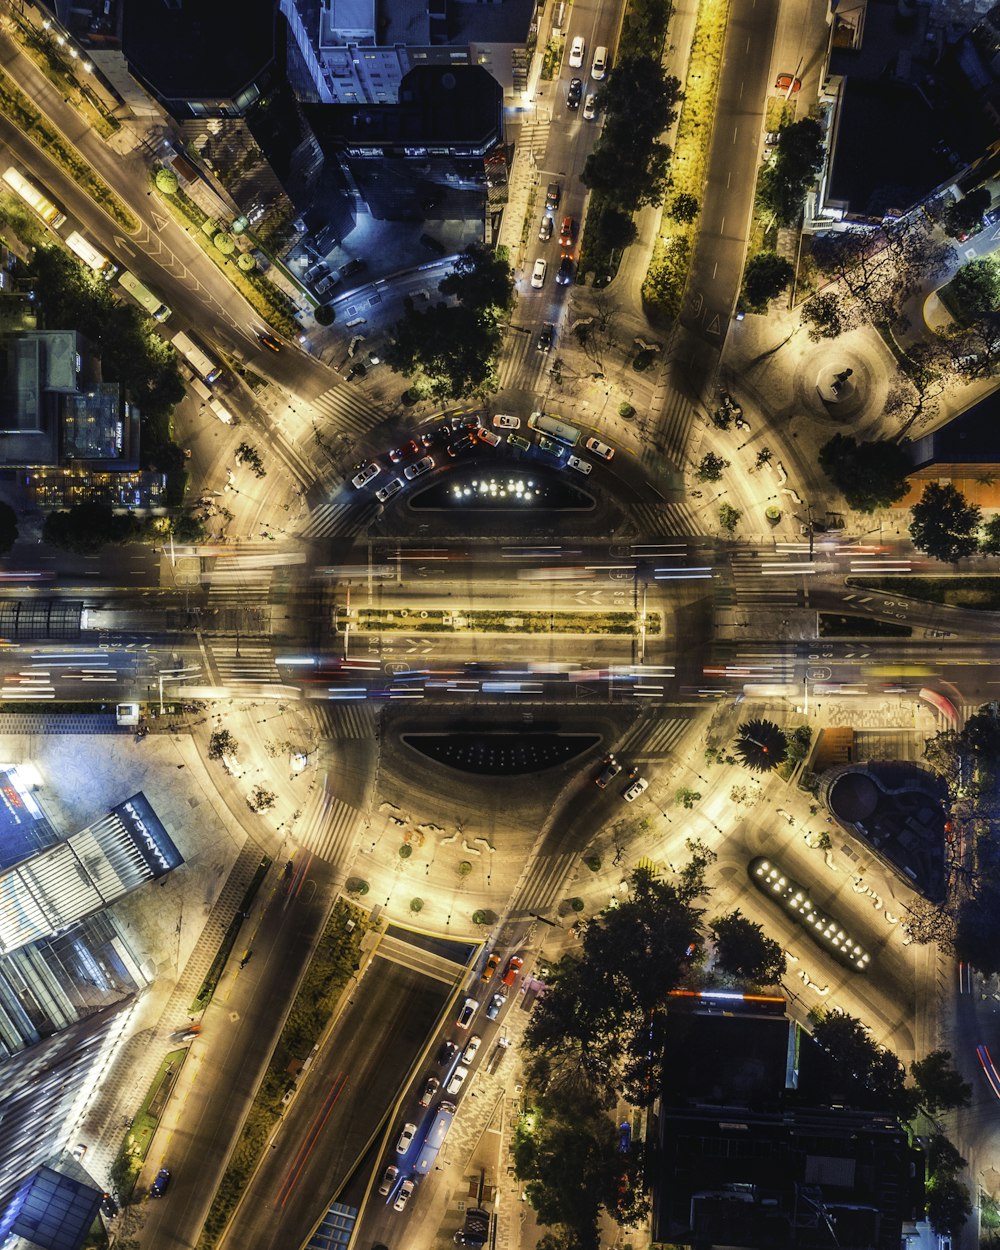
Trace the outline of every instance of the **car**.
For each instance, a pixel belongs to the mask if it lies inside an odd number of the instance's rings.
[[[271,351],[277,353],[282,350],[282,344],[280,340],[272,334],[264,332],[258,332],[257,337],[260,343]]]
[[[419,1101],[419,1105],[423,1107],[429,1106],[432,1099],[440,1084],[440,1079],[433,1075],[429,1075],[426,1080]]]
[[[391,1191],[399,1174],[399,1168],[395,1165],[389,1165],[385,1170],[381,1179],[378,1189],[379,1194],[386,1197]]]
[[[585,53],[585,39],[581,36],[577,36],[573,38],[569,55],[568,63],[571,68],[578,68],[582,66]]]
[[[474,431],[481,427],[482,423],[480,416],[478,413],[460,415],[452,418],[451,425],[452,429],[457,430],[470,430]]]
[[[365,486],[381,473],[381,468],[377,462],[372,461],[362,466],[359,471],[351,480],[354,487],[359,489]]]
[[[586,439],[585,445],[586,449],[605,460],[609,461],[614,458],[615,452],[613,448],[594,437]]]
[[[520,418],[509,414],[498,414],[493,417],[492,422],[493,427],[498,429],[515,430],[519,429],[521,424]]]
[[[398,1212],[402,1211],[405,1207],[415,1188],[415,1181],[409,1176],[401,1185],[399,1192],[393,1205],[393,1209]]]
[[[486,1015],[488,1019],[492,1020],[496,1019],[506,999],[505,993],[497,992],[492,998],[486,1009]]]
[[[426,456],[404,469],[404,477],[408,480],[413,480],[418,477],[427,472],[435,466],[435,460],[430,456]]]
[[[178,1042],[185,1042],[195,1040],[200,1034],[200,1025],[193,1025],[184,1029],[178,1030],[171,1034],[171,1041]]]
[[[539,258],[535,261],[531,276],[530,283],[533,288],[538,289],[542,288],[544,283],[547,269],[547,264],[544,259]]]
[[[411,1122],[404,1123],[404,1125],[395,1148],[398,1155],[405,1155],[409,1149],[413,1142],[417,1132],[417,1125]]]
[[[583,110],[583,118],[588,121],[596,119],[598,108],[597,96],[596,93],[588,93],[585,100]]]
[[[530,441],[515,433],[508,433],[507,438],[508,444],[522,451],[529,451],[531,446]]]
[[[564,216],[560,231],[559,242],[561,247],[571,247],[573,243],[575,232],[575,223],[572,216]]]
[[[554,328],[551,324],[546,323],[539,335],[537,342],[537,350],[544,353],[548,353],[551,349],[554,335]]]
[[[500,437],[490,430],[485,429],[481,429],[476,432],[479,440],[489,445],[494,447],[499,445],[501,441]]]
[[[542,242],[547,242],[551,239],[554,229],[554,221],[551,216],[545,215],[542,219],[538,233],[538,239]]]
[[[381,503],[385,503],[401,490],[403,485],[402,481],[397,478],[393,478],[387,484],[376,491],[376,499]]]
[[[450,1040],[445,1040],[439,1049],[436,1061],[439,1065],[447,1063],[452,1059],[457,1052],[458,1048],[456,1043]]]
[[[348,261],[345,265],[340,267],[340,272],[341,278],[346,279],[354,276],[363,272],[367,269],[367,261],[360,258],[356,258]]]
[[[571,111],[575,111],[579,109],[582,100],[583,92],[583,81],[579,78],[573,78],[569,85],[567,97],[567,108]]]
[[[465,1000],[459,1016],[456,1022],[458,1027],[464,1029],[468,1029],[472,1020],[479,1008],[479,1004],[476,999],[470,997]]]
[[[468,1064],[472,1063],[482,1044],[482,1037],[478,1034],[471,1036],[463,1052],[462,1057],[463,1063]]]
[[[469,1073],[469,1069],[459,1064],[456,1068],[447,1086],[447,1094],[452,1095],[457,1094],[462,1087]]]
[[[103,1192],[100,1208],[104,1215],[110,1219],[114,1218],[118,1214],[119,1208],[117,1203],[113,1196],[108,1192]]]
[[[801,82],[798,78],[786,73],[781,73],[777,76],[774,87],[778,90],[794,93],[798,92],[801,88]]]
[[[602,789],[606,788],[611,781],[622,771],[622,766],[613,756],[609,756],[606,761],[604,767],[595,779],[595,784]]]
[[[561,193],[561,185],[555,181],[547,185],[545,205],[546,210],[553,211],[557,209],[560,201]]]
[[[158,1172],[150,1188],[150,1196],[156,1198],[162,1197],[165,1193],[169,1186],[171,1178],[171,1171],[167,1168],[163,1167]]]
[[[567,254],[562,256],[559,268],[556,275],[556,283],[560,285],[567,285],[572,281],[574,270],[574,264],[572,256]]]
[[[620,1122],[619,1129],[619,1141],[618,1148],[623,1153],[629,1153],[631,1146],[631,1140],[632,1132],[631,1123],[627,1120]]]
[[[566,448],[545,435],[538,434],[538,447],[542,450],[560,459],[566,453]]]
[[[523,958],[516,956],[511,956],[508,960],[501,979],[503,984],[509,987],[513,985],[519,972],[523,965]]]
[[[484,983],[488,983],[493,977],[501,961],[500,955],[496,953],[491,953],[481,975],[480,980]]]
[[[591,76],[593,80],[600,81],[604,79],[607,72],[608,54],[608,50],[606,46],[601,46],[596,49],[592,63]]]
[[[447,445],[446,450],[448,455],[453,458],[462,452],[472,449],[475,445],[477,440],[471,432],[464,434]]]
[[[644,792],[648,787],[648,782],[644,777],[639,777],[622,792],[622,798],[627,802],[632,802]]]
[[[766,146],[773,146],[777,144],[779,140],[779,132],[775,131],[767,131],[764,140]]]
[[[412,455],[418,455],[420,451],[420,446],[417,441],[412,439],[389,452],[389,457],[390,461],[395,464]]]
[[[570,455],[567,460],[567,466],[584,475],[589,475],[592,471],[593,466],[575,455]]]

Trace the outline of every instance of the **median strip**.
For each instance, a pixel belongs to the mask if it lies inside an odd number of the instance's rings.
[[[349,616],[354,631],[364,634],[400,632],[421,634],[430,632],[457,634],[481,633],[506,635],[546,633],[550,634],[659,635],[663,620],[658,612],[645,613],[634,611],[519,611],[431,609],[417,611],[406,609],[391,611],[375,608],[361,608]]]

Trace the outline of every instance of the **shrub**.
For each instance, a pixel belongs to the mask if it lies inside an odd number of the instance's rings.
[[[401,859],[407,859],[412,856],[413,847],[409,843],[405,843],[400,846],[398,853]]]
[[[600,856],[593,854],[584,858],[584,863],[591,871],[596,873],[600,870],[602,862]]]
[[[619,406],[618,411],[620,416],[625,419],[632,419],[635,415],[635,408],[630,404],[626,402],[622,402]]]
[[[576,912],[581,912],[584,908],[584,902],[580,897],[575,897],[570,900],[569,904],[572,910]]]
[[[422,899],[418,897],[414,897],[410,902],[410,909],[414,914],[419,913],[422,909],[424,904]]]

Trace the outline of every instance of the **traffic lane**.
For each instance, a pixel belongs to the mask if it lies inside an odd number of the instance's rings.
[[[172,1169],[171,1189],[163,1201],[148,1203],[142,1246],[195,1245],[207,1212],[222,1177],[231,1148],[265,1068],[298,981],[303,951],[311,950],[332,902],[333,872],[328,864],[310,857],[305,876],[287,883],[280,880],[280,866],[275,865],[238,939],[225,974],[203,1019],[203,1032],[192,1048],[199,1067],[178,1115],[178,1125],[164,1140],[157,1136],[142,1177],[147,1185],[162,1165]],[[239,969],[240,953],[250,946],[254,953],[245,968]]]
[[[301,1090],[287,1110],[275,1140],[240,1208],[229,1235],[234,1244],[283,1250],[288,1246],[303,1244],[318,1219],[349,1176],[394,1101],[400,1085],[426,1041],[450,992],[451,987],[376,954],[324,1048],[317,1056]]]

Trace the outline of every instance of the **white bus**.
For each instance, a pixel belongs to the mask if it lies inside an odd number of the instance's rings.
[[[15,167],[11,166],[6,169],[2,176],[5,182],[41,219],[44,223],[54,230],[58,230],[66,221],[66,215],[57,205],[46,197],[38,187],[18,171]]]
[[[149,315],[159,322],[167,320],[171,314],[171,310],[128,270],[122,270],[117,281]]]
[[[214,383],[222,373],[222,366],[202,348],[186,333],[180,331],[173,337],[172,342],[176,351],[183,356],[203,381],[208,384]]]
[[[81,235],[74,230],[66,237],[66,246],[84,263],[107,281],[115,277],[119,271],[119,267]]]

